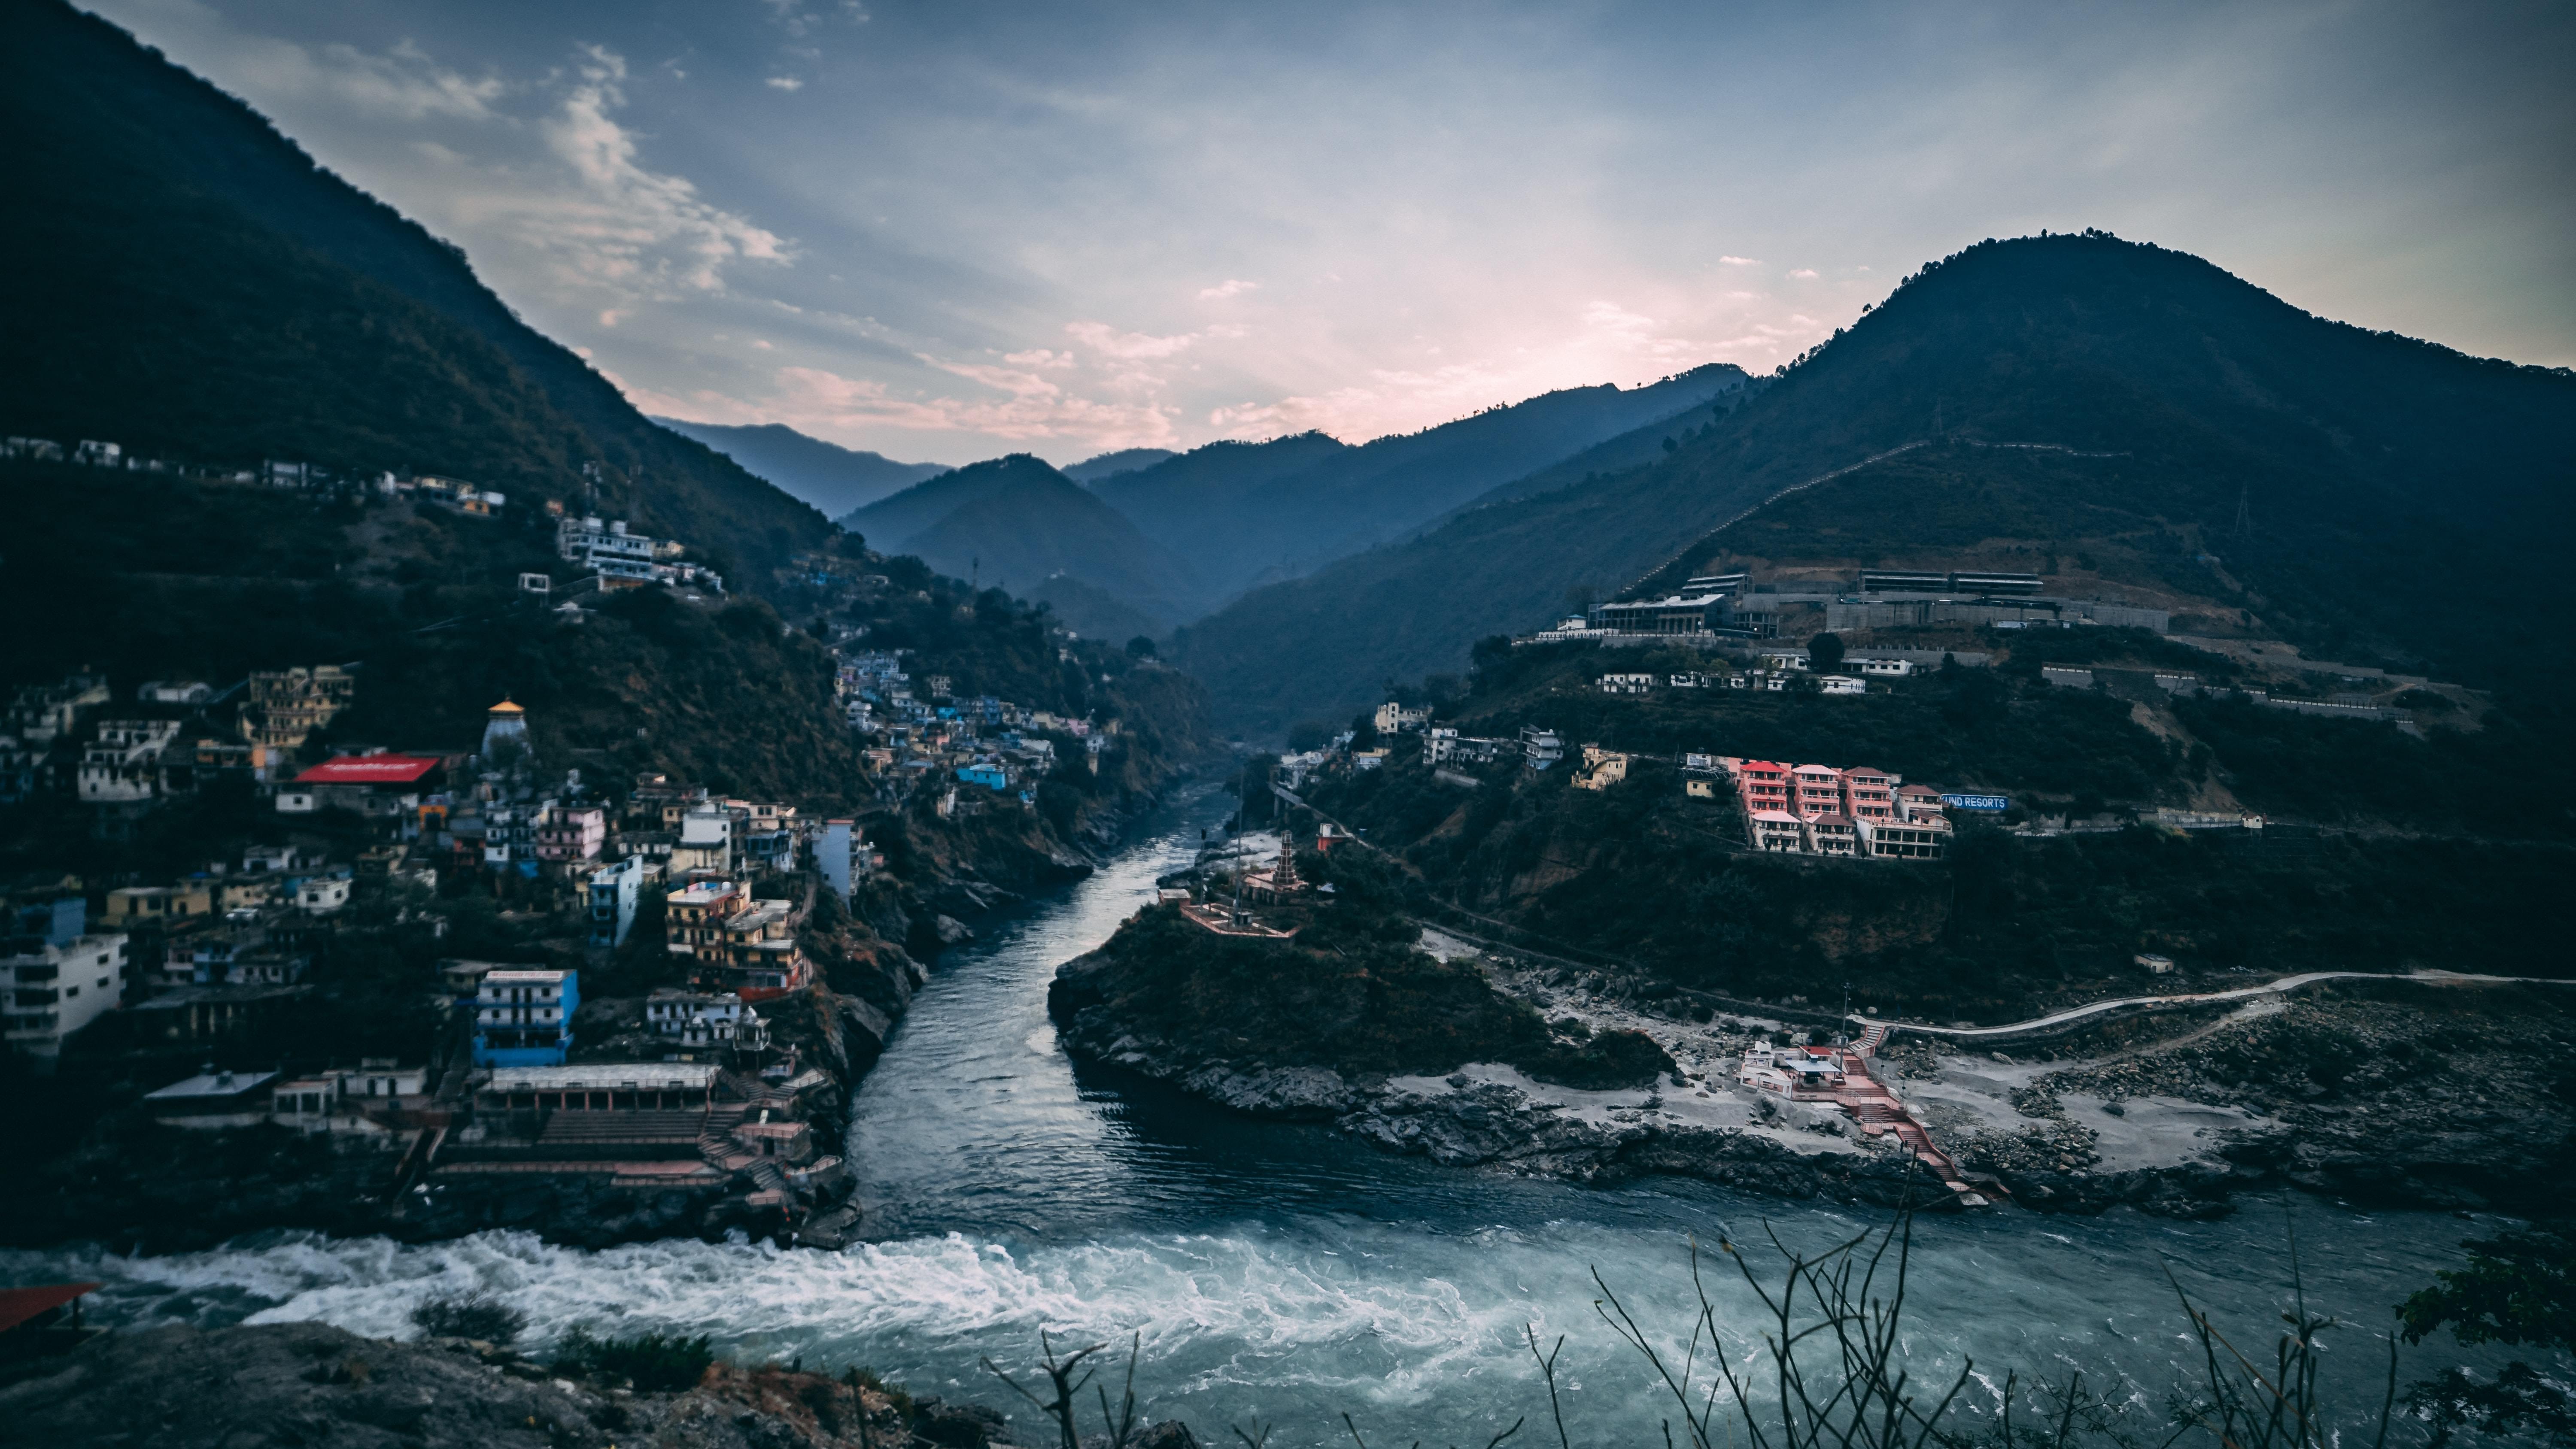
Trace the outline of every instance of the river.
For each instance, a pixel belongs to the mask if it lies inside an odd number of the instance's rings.
[[[1523,1334],[1566,1335],[1562,1381],[1577,1442],[1654,1443],[1661,1414],[1645,1369],[1596,1318],[1593,1269],[1650,1325],[1687,1331],[1690,1240],[1764,1233],[1810,1248],[1881,1226],[1876,1213],[1749,1197],[1662,1179],[1603,1191],[1466,1173],[1384,1155],[1317,1127],[1248,1123],[1147,1088],[1081,1078],[1056,1046],[1043,1001],[1055,965],[1104,939],[1225,815],[1224,796],[1186,794],[1099,873],[945,958],[856,1100],[851,1145],[873,1240],[842,1253],[675,1241],[584,1253],[506,1232],[423,1246],[275,1232],[206,1252],[133,1260],[86,1252],[0,1254],[6,1281],[98,1277],[100,1317],[118,1323],[328,1320],[367,1334],[403,1336],[409,1307],[427,1293],[482,1288],[526,1310],[538,1345],[575,1326],[712,1333],[723,1351],[834,1368],[861,1362],[915,1389],[1029,1413],[978,1361],[1026,1370],[1043,1329],[1060,1343],[1140,1343],[1135,1382],[1148,1411],[1226,1438],[1226,1425],[1277,1424],[1276,1446],[1348,1442],[1338,1415],[1348,1412],[1373,1444],[1480,1444],[1525,1414],[1544,1424],[1546,1403]],[[2154,1412],[2199,1363],[2175,1298],[2176,1282],[2263,1359],[2292,1293],[2288,1234],[2301,1241],[2307,1303],[2355,1324],[2332,1335],[2331,1375],[2352,1405],[2376,1408],[2390,1305],[2458,1260],[2457,1241],[2492,1226],[2444,1214],[2365,1213],[2304,1197],[2288,1209],[2259,1202],[2218,1223],[2181,1223],[2124,1212],[2074,1219],[2002,1209],[1916,1223],[1904,1346],[1915,1380],[1946,1379],[1973,1357],[1981,1412],[2007,1369],[2058,1376],[2082,1368],[2093,1386]],[[1736,1354],[1749,1342],[1751,1295],[1721,1269],[1716,1289]]]

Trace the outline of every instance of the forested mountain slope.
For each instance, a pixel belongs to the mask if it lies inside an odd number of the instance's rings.
[[[1604,386],[1562,390],[1418,432],[1347,447],[1317,433],[1260,445],[1220,443],[1094,486],[1152,539],[1190,558],[1221,597],[1273,578],[1291,576],[1406,533],[1485,493],[1620,435],[1677,417],[1746,382],[1732,365],[1715,364],[1633,390]]]
[[[833,518],[949,470],[946,464],[900,462],[871,451],[849,449],[802,433],[782,424],[724,425],[655,417],[654,422],[723,454],[748,471]]]
[[[1145,618],[1157,632],[1185,617],[1185,602],[1197,594],[1196,576],[1186,562],[1150,541],[1117,511],[1034,456],[1019,453],[943,474],[848,515],[843,523],[884,551],[916,554],[944,573],[983,580],[1027,594],[1058,575],[1074,579]],[[1114,627],[1109,614],[1066,595],[1050,596],[1073,627],[1087,634],[1105,633]]]
[[[1139,447],[1099,454],[1061,469],[1065,476],[1079,483],[1091,485],[1104,479],[1154,466],[1179,455],[1172,450],[1159,448]]]
[[[1910,546],[1881,523],[1902,500],[1907,528],[1957,541],[2013,538],[2015,529],[2047,528],[2037,547],[2101,535],[2200,569],[2213,606],[2256,612],[2284,637],[2327,651],[2361,651],[2485,684],[2536,648],[2558,649],[2530,611],[2544,595],[2543,570],[2576,539],[2576,375],[2488,360],[2311,316],[2196,257],[2091,233],[1983,243],[1911,277],[1887,302],[1792,367],[1758,397],[1696,431],[1659,463],[1462,513],[1431,533],[1257,592],[1191,629],[1173,652],[1205,677],[1235,728],[1270,732],[1299,717],[1335,717],[1371,696],[1383,680],[1457,668],[1479,635],[1537,626],[1575,590],[1615,591],[1735,553],[1905,556]],[[1711,531],[1785,488],[1903,446],[1937,442],[1798,496],[1812,526],[1746,546]],[[2112,458],[1966,445],[2035,442]],[[1822,531],[1847,525],[1870,537],[1848,548]]]
[[[746,579],[829,536],[826,518],[700,445],[652,424],[579,357],[524,325],[474,275],[460,252],[317,165],[255,112],[98,19],[54,0],[19,0],[0,12],[0,130],[12,158],[10,226],[0,230],[0,373],[0,424],[9,434],[118,440],[131,452],[219,463],[293,458],[344,470],[415,470],[464,477],[533,507],[547,497],[584,499],[582,465],[599,462],[598,507],[720,551]]]

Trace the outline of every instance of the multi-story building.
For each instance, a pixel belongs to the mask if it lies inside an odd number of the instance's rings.
[[[1761,811],[1793,812],[1794,801],[1787,767],[1766,760],[1745,760],[1731,772],[1735,775],[1748,815]]]
[[[6,986],[6,1007],[0,1018],[8,1048],[48,1065],[58,1057],[64,1040],[121,1002],[127,982],[127,938],[121,934],[95,934],[58,942],[43,935],[19,935],[0,939],[0,985]]]
[[[1577,774],[1569,783],[1576,788],[1597,791],[1605,790],[1610,786],[1624,781],[1630,760],[1628,755],[1606,750],[1593,743],[1582,746],[1582,763]]]
[[[213,913],[212,887],[201,880],[160,887],[123,887],[107,892],[106,923],[111,930],[124,931],[165,926],[174,921],[203,919]]]
[[[592,945],[623,946],[631,930],[640,901],[643,884],[650,869],[642,855],[633,855],[622,861],[591,872],[588,882]]]
[[[1938,792],[1922,785],[1900,785],[1898,777],[1866,765],[1845,770],[1815,765],[1787,766],[1723,756],[1687,755],[1686,768],[1699,769],[1703,762],[1728,774],[1745,809],[1751,842],[1761,850],[1888,859],[1937,859],[1945,852],[1951,833]]]
[[[675,988],[658,988],[649,995],[646,1006],[646,1025],[662,1036],[674,1038],[679,1046],[695,1048],[734,1043],[752,1046],[764,1043],[766,1034],[758,1013],[732,992],[698,992]]]
[[[665,948],[694,962],[693,973],[702,989],[733,991],[746,1000],[768,999],[810,986],[813,972],[796,939],[802,913],[788,900],[749,900],[747,893],[729,881],[706,881],[668,895],[665,900]]]
[[[605,808],[595,805],[558,805],[546,811],[535,830],[534,849],[537,860],[569,870],[582,868],[598,857],[606,841],[607,828]]]
[[[855,884],[866,872],[870,849],[866,841],[859,836],[855,819],[838,818],[825,821],[815,844],[817,866],[825,883],[846,902],[851,898]]]
[[[720,803],[702,803],[685,813],[678,822],[679,836],[671,855],[670,870],[675,878],[694,872],[731,873],[735,868],[733,819]]]
[[[477,991],[472,1060],[479,1067],[511,1067],[563,1065],[573,1041],[572,1020],[579,1004],[578,975],[564,970],[495,969],[483,974]]]
[[[1905,859],[1938,859],[1944,854],[1951,838],[1951,827],[1945,817],[1935,813],[1923,816],[1896,820],[1860,822],[1861,853],[1874,858]]]
[[[77,795],[86,803],[104,805],[133,805],[153,801],[161,792],[164,754],[180,730],[176,720],[110,720],[102,722],[96,739],[84,749],[77,774]]]
[[[1806,819],[1843,812],[1843,783],[1841,773],[1833,768],[1815,765],[1797,765],[1790,772],[1792,812]]]
[[[326,724],[352,701],[357,680],[337,665],[251,673],[248,683],[248,706],[241,721],[245,739],[273,751],[299,749],[313,730]]]
[[[723,921],[748,903],[741,889],[728,880],[706,880],[692,883],[665,896],[665,946],[671,952],[697,958],[701,947],[717,946],[723,941]]]
[[[598,517],[565,517],[558,522],[558,556],[597,574],[603,587],[629,586],[654,581],[655,539],[629,532],[625,520],[604,521]]]
[[[1753,844],[1757,850],[1785,853],[1804,853],[1806,849],[1805,827],[1798,817],[1774,808],[1748,812],[1748,824]]]
[[[1374,716],[1374,727],[1382,735],[1423,728],[1428,722],[1431,712],[1426,708],[1412,707],[1390,700],[1381,704]]]
[[[768,999],[803,989],[812,982],[812,970],[796,938],[802,914],[789,900],[759,900],[725,920],[721,958],[711,959],[702,951],[699,959],[714,970],[701,969],[701,984],[732,990],[748,1001]]]
[[[1556,731],[1536,726],[1523,726],[1520,736],[1526,766],[1533,770],[1545,770],[1562,760],[1564,752],[1563,737]]]
[[[6,721],[8,731],[30,746],[49,746],[75,729],[83,712],[110,702],[111,696],[105,676],[83,673],[69,675],[60,685],[36,685],[21,687],[12,698]]]
[[[1872,767],[1862,766],[1844,770],[1844,812],[1859,820],[1887,820],[1896,817],[1893,777]]]

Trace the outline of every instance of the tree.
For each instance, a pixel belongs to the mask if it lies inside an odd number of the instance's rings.
[[[1128,655],[1137,659],[1153,659],[1157,652],[1155,642],[1148,636],[1140,634],[1131,638],[1125,645],[1125,650]]]
[[[1809,640],[1808,653],[1812,667],[1819,672],[1829,672],[1841,666],[1845,656],[1845,645],[1839,635],[1831,632],[1821,632]]]
[[[2397,1308],[2405,1340],[2415,1344],[2447,1325],[2462,1344],[2498,1343],[2566,1351],[2576,1347],[2576,1244],[2554,1229],[2534,1228],[2464,1242],[2470,1258],[2465,1269],[2437,1273],[2438,1285],[2415,1293]],[[2561,1444],[2576,1442],[2576,1413],[2562,1389],[2518,1359],[2483,1382],[2454,1367],[2410,1387],[2406,1403],[2433,1422],[2436,1446],[2446,1443],[2461,1427],[2473,1427],[2488,1435],[2512,1435],[2528,1424]]]

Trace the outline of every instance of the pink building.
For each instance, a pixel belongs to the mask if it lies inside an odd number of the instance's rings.
[[[1767,810],[1791,811],[1793,807],[1788,768],[1770,761],[1746,760],[1734,773],[1748,815]]]
[[[1843,778],[1840,771],[1820,765],[1798,765],[1791,772],[1794,813],[1806,819],[1843,814]]]
[[[1845,791],[1845,812],[1856,819],[1873,820],[1892,820],[1897,814],[1893,782],[1886,772],[1863,765],[1844,771]]]
[[[573,866],[594,860],[601,852],[605,839],[605,812],[598,806],[558,806],[548,811],[535,833],[535,855],[546,863]]]

